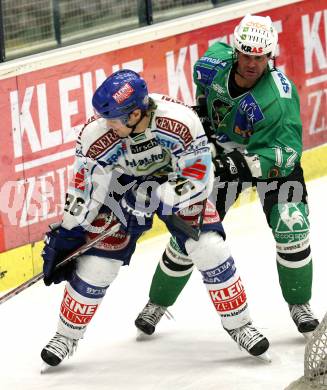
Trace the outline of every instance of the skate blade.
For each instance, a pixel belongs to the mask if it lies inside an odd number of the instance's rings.
[[[310,340],[313,334],[313,331],[309,332],[301,333],[305,339],[307,343],[309,340]]]
[[[43,362],[41,366],[40,373],[41,374],[43,374],[47,372],[51,367],[51,366],[44,362]]]
[[[137,329],[136,340],[137,341],[146,341],[150,339],[152,335],[149,335],[143,332],[139,329]]]
[[[257,356],[249,355],[252,357],[256,359],[257,360],[263,361],[263,362],[267,363],[271,363],[272,361],[272,359],[269,353],[268,352],[264,352],[263,354]]]

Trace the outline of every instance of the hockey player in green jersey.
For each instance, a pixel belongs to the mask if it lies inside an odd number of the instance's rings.
[[[194,66],[194,81],[196,85],[197,109],[212,145],[217,191],[216,206],[222,219],[239,194],[247,187],[256,186],[268,224],[271,229],[276,243],[278,276],[283,296],[289,306],[290,314],[299,332],[308,338],[318,323],[309,306],[312,282],[312,263],[309,239],[309,230],[307,193],[300,161],[302,150],[302,128],[298,93],[293,83],[283,73],[272,65],[277,45],[278,35],[269,17],[246,15],[236,27],[234,33],[234,47],[220,42],[213,44]],[[150,290],[150,300],[134,322],[143,333],[152,334],[157,324],[167,308],[174,303],[191,275],[192,268],[185,260],[185,255],[176,245],[175,240],[171,239],[157,267]],[[235,186],[238,194],[229,200],[230,186]]]

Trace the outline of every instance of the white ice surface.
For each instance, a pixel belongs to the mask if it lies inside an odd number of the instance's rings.
[[[289,316],[287,305],[283,301],[278,282],[275,260],[274,243],[258,202],[231,211],[224,222],[234,257],[245,286],[254,323],[270,339],[272,363],[268,364],[256,360],[241,352],[223,329],[201,281],[199,272],[195,271],[176,304],[170,309],[176,320],[163,319],[158,326],[156,335],[149,340],[141,342],[135,340],[134,319],[147,301],[150,279],[169,236],[164,235],[140,244],[129,267],[124,267],[116,280],[109,289],[106,297],[88,329],[84,339],[80,341],[76,354],[56,368],[40,376],[41,359],[39,355],[42,348],[55,332],[63,285],[46,287],[39,283],[0,306],[0,390],[36,390],[40,389],[67,390],[255,390],[283,390],[289,382],[302,375],[305,340],[297,331]],[[314,263],[314,277],[312,306],[320,319],[327,309],[326,256],[327,230],[327,177],[308,183],[311,217],[311,238]]]

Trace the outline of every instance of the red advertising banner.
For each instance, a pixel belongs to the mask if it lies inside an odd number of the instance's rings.
[[[0,82],[1,139],[0,206],[0,252],[31,242],[40,240],[48,225],[61,219],[65,191],[72,169],[75,136],[84,122],[93,114],[91,99],[95,89],[109,74],[121,68],[129,68],[141,73],[148,82],[150,91],[164,93],[182,100],[188,104],[193,104],[195,91],[192,81],[192,66],[213,41],[220,40],[230,43],[237,19],[182,34],[95,56],[5,79]],[[296,84],[301,98],[305,149],[327,143],[327,11],[320,1],[307,0],[303,2],[268,11],[279,33],[279,54],[277,63]]]

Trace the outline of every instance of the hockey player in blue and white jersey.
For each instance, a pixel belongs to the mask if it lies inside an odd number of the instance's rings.
[[[77,140],[74,177],[67,191],[64,215],[60,226],[46,234],[45,245],[42,255],[44,262],[44,281],[46,285],[67,280],[56,334],[42,350],[41,357],[46,364],[56,366],[68,355],[72,354],[93,316],[122,265],[128,265],[139,237],[151,228],[154,213],[164,221],[169,231],[175,238],[175,248],[171,247],[183,265],[184,259],[182,253],[188,256],[189,267],[197,266],[201,274],[215,308],[220,315],[223,326],[234,339],[237,329],[244,328],[244,335],[238,335],[237,342],[252,355],[261,356],[269,347],[268,341],[251,323],[245,292],[229,249],[225,241],[225,234],[214,205],[208,198],[213,184],[213,170],[208,142],[199,118],[190,108],[164,95],[148,94],[146,82],[132,70],[121,70],[108,77],[96,91],[92,101],[97,114],[86,123]],[[120,222],[119,231],[101,241],[82,255],[74,262],[55,270],[55,266],[67,255],[98,234],[104,228],[108,229]],[[198,241],[193,239],[170,218],[173,213],[187,224],[202,229]]]

